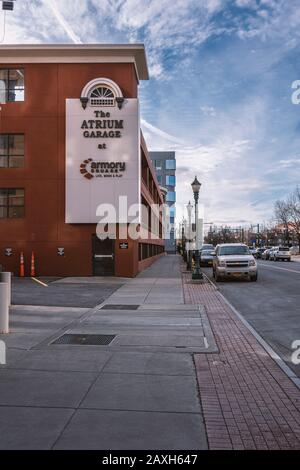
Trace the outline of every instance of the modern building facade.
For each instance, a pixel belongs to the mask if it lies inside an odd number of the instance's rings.
[[[169,207],[169,212],[170,220],[169,229],[166,234],[166,241],[165,248],[168,253],[176,253],[175,226],[175,222],[176,212],[175,208],[176,200],[176,156],[174,151],[151,151],[149,154],[154,166],[159,184],[163,187],[167,189],[166,202]]]
[[[159,184],[140,129],[138,90],[139,81],[149,79],[144,45],[7,45],[0,48],[0,265],[18,276],[20,255],[24,252],[26,276],[30,274],[30,257],[34,251],[37,274],[58,276],[111,275],[131,277],[149,265],[164,252],[161,214],[152,215],[151,205],[164,202]],[[133,237],[128,231],[130,223],[137,229]],[[150,236],[154,224],[156,237]],[[141,211],[141,202],[147,211]]]

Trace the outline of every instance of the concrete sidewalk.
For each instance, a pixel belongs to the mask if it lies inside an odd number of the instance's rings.
[[[0,337],[6,342],[8,349],[8,364],[0,367],[0,449],[207,449],[207,442],[192,353],[206,351],[217,351],[206,314],[195,305],[185,305],[178,256],[166,256],[157,261],[153,266],[134,279],[126,280],[120,288],[94,308],[19,305],[11,308],[11,335]],[[59,293],[66,285],[66,292],[71,292],[70,285],[78,286],[77,298],[84,286],[97,285],[101,294],[101,281],[96,278],[71,279],[56,280]],[[46,288],[37,294],[42,301],[51,292]],[[105,287],[111,281],[105,278]],[[112,286],[117,282],[112,278]]]
[[[54,281],[51,288],[41,288],[34,297],[47,305],[18,305],[11,308],[11,333],[0,338],[6,342],[8,363],[0,368],[0,449],[145,449],[193,450],[210,449],[300,449],[300,391],[266,351],[213,285],[208,282],[198,284],[191,281],[191,274],[181,270],[180,256],[167,256],[160,259],[135,279],[95,278],[68,278]],[[96,298],[102,298],[101,303],[91,308],[82,308],[89,300],[94,305]],[[16,294],[23,298],[26,288],[22,284]],[[59,306],[52,306],[57,291]],[[67,306],[75,299],[79,307]],[[69,299],[75,291],[76,297]]]

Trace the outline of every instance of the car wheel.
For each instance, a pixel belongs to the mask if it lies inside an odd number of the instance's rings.
[[[250,278],[251,283],[252,282],[256,282],[258,278],[258,277],[257,273],[256,275],[251,275]]]

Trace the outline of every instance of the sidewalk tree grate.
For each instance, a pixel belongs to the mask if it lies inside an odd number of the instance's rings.
[[[105,305],[100,308],[100,309],[109,310],[136,310],[141,306],[139,305],[127,305],[121,304],[123,305],[117,304],[105,304]]]
[[[109,345],[115,337],[117,335],[109,335],[87,334],[64,334],[52,342],[51,344],[58,344],[81,345]]]

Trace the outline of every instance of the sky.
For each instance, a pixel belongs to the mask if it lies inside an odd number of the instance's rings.
[[[205,220],[216,224],[243,225],[267,222],[273,217],[273,207],[275,200],[286,197],[299,183],[300,167],[300,106],[292,103],[292,83],[300,78],[300,0],[16,0],[14,11],[5,14],[0,13],[0,43],[145,43],[151,80],[140,83],[141,117],[143,130],[149,150],[175,150],[177,161],[177,220],[182,218],[184,206],[193,198],[190,184],[196,175],[202,184],[200,197],[205,209]]]

